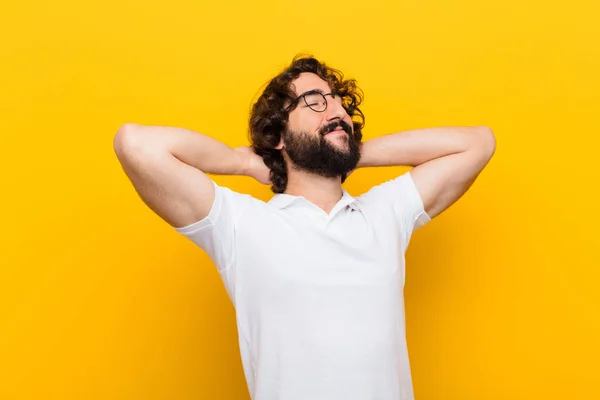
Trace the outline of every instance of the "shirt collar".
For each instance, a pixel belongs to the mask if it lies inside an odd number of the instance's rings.
[[[300,200],[308,201],[302,196],[297,196],[281,193],[276,193],[267,203],[279,209],[283,209],[289,206],[293,203]],[[359,210],[359,204],[357,200],[352,196],[344,189],[342,189],[343,194],[341,198],[338,202],[334,207],[334,209],[340,209],[348,206],[355,210]]]

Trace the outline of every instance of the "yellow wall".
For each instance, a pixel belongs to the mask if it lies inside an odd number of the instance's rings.
[[[155,2],[128,0],[47,2],[6,0],[0,4],[1,230],[0,273],[0,399],[248,399],[237,346],[233,309],[208,258],[149,211],[135,194],[111,150],[113,134],[124,122],[184,126],[215,136],[233,146],[246,144],[246,122],[250,104],[263,84],[298,52],[310,52],[357,78],[365,93],[366,139],[404,129],[441,125],[489,125],[497,134],[498,148],[493,161],[467,197],[416,235],[409,250],[406,295],[409,346],[417,399],[600,399],[600,332],[598,183],[600,91],[600,6],[592,0],[561,2],[504,0],[284,2],[277,0],[254,2],[181,1]],[[345,186],[353,195],[404,171],[402,167],[358,171]],[[216,177],[218,182],[267,200],[271,192],[248,178]]]

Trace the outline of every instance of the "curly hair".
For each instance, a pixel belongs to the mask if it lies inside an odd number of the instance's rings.
[[[281,150],[274,149],[280,142],[282,134],[287,128],[289,113],[292,109],[285,111],[285,104],[294,100],[297,97],[290,84],[303,72],[309,72],[315,74],[328,83],[332,90],[342,98],[344,108],[353,121],[355,139],[360,143],[365,122],[365,118],[359,107],[363,99],[362,91],[358,88],[354,79],[345,79],[341,71],[330,67],[310,55],[306,56],[296,55],[288,67],[270,81],[256,102],[252,105],[249,123],[250,127],[250,142],[254,152],[261,156],[266,166],[270,168],[270,176],[272,184],[271,190],[275,193],[283,193],[287,186],[287,167]],[[342,175],[342,182],[346,180],[346,175]]]

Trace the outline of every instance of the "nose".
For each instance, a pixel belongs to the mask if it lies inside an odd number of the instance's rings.
[[[346,112],[341,103],[330,97],[328,97],[327,100],[328,103],[325,117],[328,122],[336,120],[342,120],[346,114]]]

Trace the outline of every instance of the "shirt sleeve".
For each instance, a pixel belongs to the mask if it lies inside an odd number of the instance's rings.
[[[234,300],[235,271],[236,257],[235,247],[236,243],[236,226],[243,209],[250,204],[250,196],[235,192],[212,181],[215,188],[215,198],[208,215],[203,219],[184,227],[173,227],[176,231],[185,236],[205,252],[211,258],[220,274],[226,289],[231,299]]]
[[[409,171],[404,174],[383,183],[372,188],[366,193],[362,197],[371,203],[376,204],[380,207],[386,205],[390,206],[393,210],[397,221],[407,244],[412,234],[418,229],[428,223],[431,219],[424,209],[424,205],[421,197]]]

